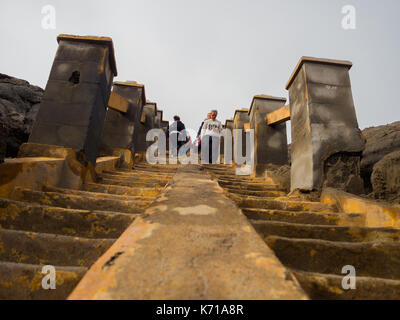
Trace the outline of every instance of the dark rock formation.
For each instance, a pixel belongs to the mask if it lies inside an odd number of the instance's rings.
[[[377,199],[381,199],[400,203],[400,150],[398,150],[389,154],[385,156],[378,162],[374,165],[373,170],[371,177],[371,182],[373,189],[373,196]]]
[[[362,156],[361,165],[361,175],[364,181],[366,192],[368,193],[372,192],[371,175],[375,164],[388,154],[398,150],[400,150],[400,121],[391,124],[375,127],[368,128],[363,130],[362,133],[366,141],[365,149]]]
[[[16,157],[20,145],[28,140],[44,91],[44,90],[37,86],[31,85],[27,81],[11,77],[0,73],[0,163],[4,157]]]

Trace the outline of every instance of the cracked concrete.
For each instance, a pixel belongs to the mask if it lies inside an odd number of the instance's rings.
[[[273,253],[258,235],[237,206],[225,196],[223,191],[213,179],[198,166],[191,165],[179,168],[170,184],[160,199],[146,210],[144,214],[135,221],[103,256],[94,264],[68,299],[186,299],[308,299],[294,277],[288,276],[289,271],[279,261]],[[102,266],[118,252],[125,252],[103,271]]]

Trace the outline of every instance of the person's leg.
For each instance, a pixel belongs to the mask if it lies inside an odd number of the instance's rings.
[[[213,135],[212,140],[212,162],[213,164],[217,164],[217,162],[219,154],[219,147],[220,149],[219,142],[219,137],[214,137]]]
[[[201,163],[204,164],[208,164],[209,162],[209,136],[203,136],[201,143],[202,143],[201,152]]]
[[[178,134],[174,133],[173,132],[170,136],[170,152],[173,157],[176,157],[177,155],[178,141]]]
[[[213,137],[211,136],[208,137],[209,141],[209,163],[212,164],[213,164]]]

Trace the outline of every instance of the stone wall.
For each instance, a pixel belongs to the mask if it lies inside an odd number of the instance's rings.
[[[372,192],[371,176],[375,164],[388,154],[398,150],[400,150],[400,121],[385,125],[367,128],[362,131],[362,134],[366,141],[365,148],[363,152],[361,163],[361,174],[365,184],[365,188],[368,193]]]
[[[35,119],[37,114],[44,90],[37,86],[32,85],[27,81],[19,79],[0,73],[0,160],[3,156],[8,157],[16,157],[20,145],[28,140]]]

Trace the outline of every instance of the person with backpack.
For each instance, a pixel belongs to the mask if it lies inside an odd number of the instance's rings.
[[[174,116],[174,122],[170,125],[169,129],[170,147],[170,151],[173,157],[177,157],[179,150],[187,141],[187,137],[185,125],[184,125],[179,116]]]
[[[211,119],[211,113],[210,111],[207,115],[206,119],[202,122],[197,134],[196,138],[197,144],[197,148],[198,146],[197,152],[200,153],[201,149],[201,140],[200,138],[203,126],[205,121],[207,121],[207,120]]]
[[[220,137],[222,130],[222,126],[221,122],[216,119],[218,114],[218,110],[212,110],[210,119],[204,121],[202,128],[200,137],[202,145],[201,156],[202,163],[207,163],[216,164],[219,156],[220,151],[220,147],[219,145],[220,141]]]

